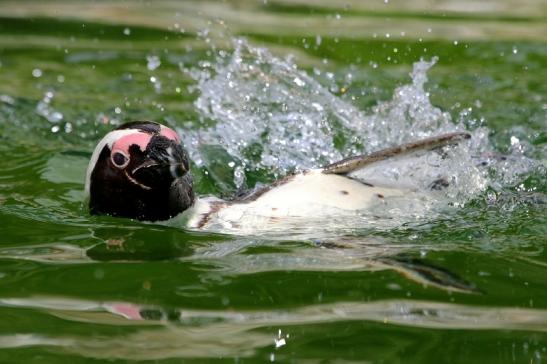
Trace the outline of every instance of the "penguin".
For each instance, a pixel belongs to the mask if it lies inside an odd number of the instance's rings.
[[[190,229],[241,234],[257,233],[281,226],[285,223],[304,224],[307,220],[322,221],[346,218],[392,198],[403,196],[411,192],[410,188],[388,183],[381,185],[369,183],[352,177],[351,173],[385,161],[414,153],[437,149],[447,145],[455,144],[470,138],[470,134],[463,132],[448,133],[385,149],[366,155],[353,156],[325,166],[292,174],[242,196],[229,200],[221,199],[213,196],[197,197],[194,191],[188,156],[177,133],[171,128],[152,121],[134,121],[123,124],[107,134],[97,145],[91,157],[86,174],[85,190],[90,213],[94,215],[107,215],[153,222],[171,221]],[[444,188],[448,183],[445,179],[439,179],[430,185],[431,189]]]

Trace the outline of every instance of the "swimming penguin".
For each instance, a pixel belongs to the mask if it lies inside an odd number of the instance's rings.
[[[152,121],[135,121],[124,124],[107,134],[97,145],[92,155],[87,171],[85,189],[91,214],[116,216],[148,221],[165,221],[180,216],[185,228],[240,233],[259,232],[285,222],[295,221],[299,224],[309,219],[317,221],[355,215],[359,211],[395,196],[402,196],[409,192],[407,188],[386,184],[382,186],[349,177],[350,173],[384,161],[408,154],[435,149],[470,138],[469,134],[462,132],[449,133],[386,149],[367,155],[351,157],[323,167],[293,174],[239,198],[224,200],[214,197],[196,197],[189,167],[189,159],[176,132],[172,129]],[[431,188],[442,188],[448,182],[441,179],[432,183]]]

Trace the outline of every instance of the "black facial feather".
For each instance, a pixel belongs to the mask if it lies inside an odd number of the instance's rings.
[[[194,197],[188,159],[183,147],[176,142],[160,135],[154,135],[144,152],[136,145],[129,146],[130,162],[125,168],[118,168],[112,162],[110,156],[111,151],[108,146],[104,147],[98,158],[90,177],[90,196],[89,207],[92,214],[102,214],[132,218],[149,221],[167,220],[190,207],[193,203]]]
[[[169,162],[167,149],[171,147],[171,149],[174,145],[170,140],[166,138],[161,136],[155,135],[151,139],[147,147],[146,151],[149,157],[155,160],[162,161],[165,163]]]

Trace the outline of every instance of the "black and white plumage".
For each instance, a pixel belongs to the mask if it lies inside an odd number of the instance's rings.
[[[149,121],[127,123],[106,135],[98,144],[89,163],[86,181],[86,191],[89,197],[89,207],[92,214],[104,214],[150,221],[166,220],[181,214],[185,227],[199,229],[246,233],[259,231],[287,221],[311,218],[317,220],[354,214],[382,200],[408,193],[408,189],[395,185],[376,186],[347,176],[350,172],[406,154],[437,148],[469,139],[469,134],[461,132],[450,133],[387,149],[369,155],[351,157],[325,167],[311,170],[289,176],[239,199],[227,201],[213,197],[195,198],[193,190],[187,155],[176,132],[162,125]]]
[[[153,221],[166,220],[189,208],[194,203],[194,198],[188,158],[177,134],[173,130],[153,122],[131,122],[123,125],[106,135],[96,147],[89,164],[86,177],[85,191],[89,199],[89,207],[92,214],[104,214]]]

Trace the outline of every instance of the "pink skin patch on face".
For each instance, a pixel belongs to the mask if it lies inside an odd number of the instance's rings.
[[[122,137],[115,142],[112,146],[112,156],[116,152],[121,152],[127,156],[130,156],[129,149],[130,145],[135,145],[139,146],[140,150],[144,152],[152,137],[152,135],[146,133],[140,132],[135,132],[137,133],[127,135]]]
[[[163,126],[162,126],[160,130],[160,135],[161,135],[169,139],[178,142],[176,143],[180,143],[180,139],[178,135],[175,131],[170,128]]]

